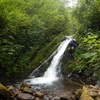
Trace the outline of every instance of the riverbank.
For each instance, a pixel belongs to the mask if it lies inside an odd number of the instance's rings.
[[[4,86],[4,85],[0,83],[0,100],[98,100],[100,99],[100,89],[98,85],[92,86],[94,85],[83,85],[83,86],[81,85],[82,86],[78,89],[67,89],[66,92],[62,93],[58,94],[60,95],[45,92],[41,92],[41,90],[36,90],[26,83],[21,83],[19,87],[20,88],[16,87],[12,86],[14,85],[10,85]],[[75,82],[72,83],[79,85],[81,84],[79,84]],[[57,91],[59,91],[58,89]],[[87,96],[87,99],[86,98]]]

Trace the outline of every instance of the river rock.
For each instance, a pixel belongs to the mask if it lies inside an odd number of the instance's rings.
[[[10,100],[10,99],[13,94],[4,86],[0,83],[0,100],[2,98],[6,100]]]
[[[18,99],[19,100],[34,100],[36,98],[30,94],[24,93],[18,93],[17,97]]]
[[[17,88],[15,88],[12,93],[14,94],[14,98],[15,97],[20,93],[22,92]]]
[[[20,89],[26,87],[32,88],[30,87],[32,86],[30,86],[26,83],[23,82],[22,84],[21,82]]]
[[[73,91],[67,91],[67,92],[61,95],[60,98],[62,100],[75,100],[75,92]]]
[[[35,100],[41,100],[41,98],[37,97],[36,96]]]
[[[12,86],[8,86],[8,88],[7,88],[9,91],[13,91],[14,89],[14,87]]]
[[[21,83],[20,88],[20,89],[22,92],[32,94],[33,93],[33,89],[31,89],[31,88],[28,84],[24,83]]]
[[[52,100],[61,100],[60,97],[56,96],[51,99]]]
[[[98,100],[99,99],[100,100],[100,89],[97,85],[93,86],[94,85],[90,85],[88,86],[89,94],[92,95],[90,96],[94,98],[94,100]]]
[[[39,91],[35,92],[34,96],[36,97],[40,97],[40,98],[44,96],[44,93],[43,93]]]
[[[95,100],[90,96],[88,88],[85,86],[83,86],[82,91],[82,93],[79,100]]]
[[[44,95],[43,100],[51,100],[52,97],[50,96]]]
[[[60,100],[70,100],[70,97],[67,95],[61,95],[60,98]]]
[[[93,100],[100,100],[100,97],[97,97]]]
[[[24,87],[22,90],[21,88],[22,92],[32,94],[33,92],[33,90],[32,89],[28,87]]]

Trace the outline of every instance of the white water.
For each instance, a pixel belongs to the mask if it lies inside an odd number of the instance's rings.
[[[60,62],[63,56],[64,52],[66,49],[69,43],[72,39],[72,38],[73,37],[69,36],[65,38],[67,39],[63,41],[58,48],[57,47],[56,53],[52,61],[51,62],[50,66],[49,67],[45,73],[44,73],[43,77],[41,77],[35,78],[35,77],[32,79],[25,80],[29,82],[29,84],[31,84],[36,85],[34,84],[38,85],[36,84],[42,84],[51,85],[51,84],[59,79],[58,75],[61,70],[60,71],[60,66],[61,62]]]

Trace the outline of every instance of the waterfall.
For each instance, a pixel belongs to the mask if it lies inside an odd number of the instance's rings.
[[[50,65],[42,77],[39,77],[35,78],[35,77],[31,79],[26,80],[30,83],[28,84],[51,84],[55,81],[59,79],[58,75],[59,73],[60,71],[61,73],[61,67],[60,69],[61,61],[61,60],[66,49],[69,43],[72,39],[72,36],[66,36],[66,39],[62,42],[61,43],[57,49],[56,48],[56,53],[52,60]]]
[[[45,72],[43,77],[53,78],[57,78],[57,73],[58,75],[59,70],[56,69],[59,69],[60,65],[59,67],[60,61],[62,58],[64,52],[66,48],[70,41],[70,40],[68,37],[67,39],[63,41],[60,45],[57,50],[57,52],[52,61],[49,67],[46,72]]]

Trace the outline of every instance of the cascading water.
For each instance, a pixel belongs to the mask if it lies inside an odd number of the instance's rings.
[[[52,61],[50,66],[49,67],[46,72],[45,72],[43,77],[52,78],[52,79],[55,78],[59,78],[57,77],[59,70],[56,69],[61,69],[58,67],[60,67],[59,63],[60,65],[60,60],[61,60],[64,52],[71,39],[67,38],[66,40],[61,43],[57,50],[57,52]]]
[[[51,84],[59,79],[58,75],[59,73],[60,72],[61,72],[60,68],[61,62],[60,62],[63,56],[65,50],[69,43],[72,39],[72,36],[68,36],[67,35],[66,40],[63,41],[57,49],[56,52],[55,56],[54,56],[52,61],[51,62],[50,66],[49,67],[42,77],[39,77],[35,78],[35,77],[31,79],[26,80],[24,81],[28,81],[28,83],[32,85],[41,84],[51,85]]]

